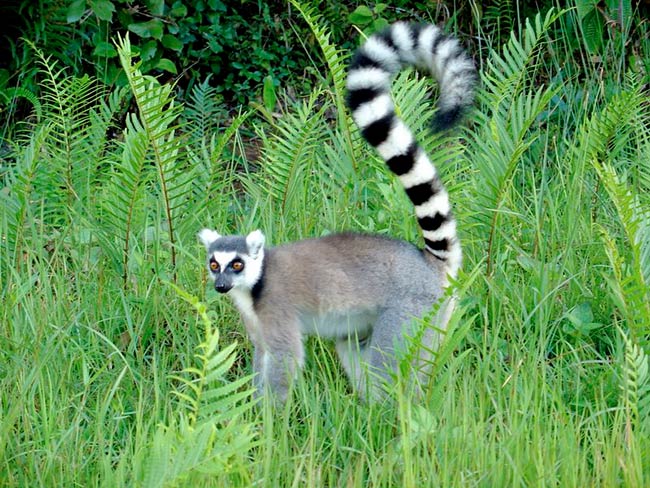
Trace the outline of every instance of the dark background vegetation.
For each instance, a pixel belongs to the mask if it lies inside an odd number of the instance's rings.
[[[142,71],[159,77],[163,81],[173,80],[181,98],[194,85],[208,79],[225,106],[231,109],[263,98],[264,89],[268,95],[279,88],[304,95],[324,72],[318,69],[321,54],[309,29],[287,1],[240,0],[236,1],[206,0],[187,2],[176,0],[129,1],[125,0],[11,0],[2,3],[0,10],[4,23],[3,40],[0,44],[0,108],[6,118],[11,114],[23,114],[31,108],[26,100],[39,92],[34,48],[62,63],[72,75],[91,74],[109,85],[124,84],[114,42],[119,36],[130,35],[132,44],[142,60]],[[512,28],[533,13],[556,7],[573,7],[578,9],[580,25],[565,24],[560,26],[577,55],[600,56],[609,37],[626,30],[626,47],[631,53],[635,48],[635,36],[643,36],[646,28],[641,28],[648,9],[648,2],[600,2],[580,0],[575,2],[537,1],[516,2],[495,0],[486,2],[456,1],[404,1],[368,3],[345,0],[325,0],[316,3],[319,12],[331,28],[332,43],[347,49],[356,41],[358,30],[373,31],[397,19],[409,19],[448,24],[462,38],[478,58],[488,46],[484,41],[489,37],[492,45],[499,45],[506,41]],[[15,87],[20,87],[23,99],[15,105]],[[640,9],[639,22],[632,22],[634,8]]]

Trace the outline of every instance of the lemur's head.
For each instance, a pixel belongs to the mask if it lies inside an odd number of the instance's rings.
[[[252,290],[261,280],[263,271],[264,249],[265,237],[260,230],[256,230],[245,236],[222,236],[217,231],[205,228],[197,235],[206,248],[207,252],[207,267],[215,286],[215,290],[220,293],[226,293],[235,288]]]

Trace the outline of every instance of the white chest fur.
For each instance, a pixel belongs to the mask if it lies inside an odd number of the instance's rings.
[[[229,294],[240,313],[245,324],[248,333],[254,341],[260,336],[260,322],[258,317],[254,310],[252,297],[250,291],[245,289],[234,288],[229,293]]]

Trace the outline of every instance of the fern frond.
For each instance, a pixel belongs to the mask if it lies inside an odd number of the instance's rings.
[[[254,431],[251,423],[243,420],[242,416],[252,408],[254,403],[251,399],[250,376],[231,382],[225,381],[225,375],[235,361],[234,344],[219,350],[219,331],[213,324],[205,304],[173,284],[169,283],[179,296],[192,305],[199,314],[200,321],[205,329],[205,337],[196,356],[198,367],[191,366],[185,369],[182,375],[172,377],[180,381],[183,389],[172,392],[180,399],[181,412],[165,426],[159,426],[151,442],[139,452],[133,464],[141,470],[136,473],[137,485],[145,487],[169,486],[181,483],[200,486],[211,476],[228,472],[238,460],[242,459],[254,445]]]
[[[645,107],[645,96],[637,84],[614,96],[585,122],[578,134],[579,143],[573,154],[588,162],[595,171],[613,206],[624,235],[627,248],[623,251],[625,266],[620,266],[618,262],[620,252],[616,249],[617,245],[604,228],[600,231],[613,269],[618,270],[615,274],[616,295],[620,296],[619,305],[625,306],[620,310],[624,313],[633,340],[644,345],[648,352],[650,329],[650,211],[641,194],[634,191],[634,185],[627,181],[628,170],[624,164],[629,158],[628,152],[634,150],[637,134],[644,131],[650,116]],[[650,174],[650,167],[643,167],[644,159],[637,161],[639,174]]]
[[[621,331],[624,342],[624,361],[621,367],[621,386],[623,406],[629,415],[631,423],[634,428],[641,429],[643,435],[649,434],[650,422],[650,379],[649,358],[639,346],[625,333]]]
[[[0,253],[0,256],[10,257],[10,262],[0,262],[0,268],[4,271],[20,267],[23,246],[30,244],[24,242],[25,233],[28,227],[27,223],[33,216],[33,206],[42,201],[41,187],[47,182],[43,180],[43,173],[47,173],[47,169],[43,170],[42,166],[43,162],[42,156],[43,148],[46,147],[49,136],[49,128],[39,124],[32,133],[28,143],[15,148],[13,156],[15,164],[2,175],[1,187],[6,190],[0,191],[0,202],[3,230],[2,234],[4,246],[13,251],[12,253]]]
[[[505,94],[519,92],[523,88],[525,81],[530,79],[536,68],[542,39],[546,35],[552,24],[563,14],[554,9],[549,9],[544,18],[539,13],[534,17],[534,24],[527,18],[525,25],[518,37],[513,30],[507,43],[500,52],[494,51],[488,60],[487,67],[482,79],[484,84],[491,92]],[[509,99],[502,99],[503,103],[507,104]]]
[[[19,98],[23,98],[30,102],[34,110],[36,117],[38,123],[41,120],[43,111],[39,98],[31,91],[23,87],[11,87],[0,91],[0,101],[4,105],[9,105],[9,111],[10,115],[5,120],[9,120],[15,109],[16,101]],[[8,127],[3,127],[3,133],[7,128]]]
[[[639,84],[631,89],[626,89],[611,98],[601,110],[595,112],[580,128],[577,149],[578,155],[584,159],[606,159],[611,161],[622,156],[622,152],[634,136],[639,126],[643,125],[643,120],[648,118],[645,106],[645,95],[641,92]]]
[[[153,488],[169,486],[204,486],[209,484],[210,479],[232,471],[253,446],[254,433],[250,425],[241,426],[238,422],[225,423],[218,428],[211,423],[205,423],[195,426],[181,414],[179,420],[173,420],[167,425],[158,426],[150,443],[143,449],[138,452],[133,464],[137,469],[135,475],[136,481],[135,485],[144,488]]]
[[[267,200],[277,213],[286,213],[288,208],[298,210],[305,205],[305,195],[299,191],[302,189],[313,193],[313,185],[308,184],[312,176],[310,168],[312,168],[316,159],[315,153],[326,138],[326,127],[323,114],[329,104],[325,102],[317,111],[315,107],[321,92],[317,90],[311,94],[309,99],[297,105],[295,112],[290,112],[273,126],[273,134],[269,136],[264,131],[260,131],[263,147],[261,161],[265,177],[249,179],[245,183],[249,191],[260,199]]]
[[[121,126],[116,123],[116,119],[124,113],[127,101],[128,91],[127,87],[118,87],[109,93],[106,93],[96,106],[91,106],[89,112],[90,126],[82,133],[86,140],[86,144],[84,149],[86,161],[92,161],[94,165],[98,170],[93,174],[88,175],[96,178],[87,182],[90,186],[95,186],[91,184],[101,184],[104,180],[103,176],[100,171],[104,168],[105,157],[112,152],[115,141],[111,134]]]
[[[139,118],[146,133],[157,171],[161,203],[166,217],[166,226],[170,244],[172,274],[176,278],[176,235],[175,230],[177,213],[185,206],[192,189],[191,183],[195,169],[183,167],[179,164],[178,155],[182,147],[181,141],[175,134],[177,127],[177,119],[182,110],[181,106],[175,103],[170,85],[161,85],[154,79],[144,76],[139,69],[139,63],[134,63],[130,42],[128,36],[118,41],[118,53],[132,93],[138,108]]]
[[[250,399],[243,404],[249,409],[252,405],[250,398],[253,390],[250,386],[251,377],[247,376],[228,383],[224,379],[236,360],[235,350],[237,345],[233,343],[221,349],[219,347],[220,336],[219,329],[212,325],[212,319],[205,304],[175,285],[170,284],[177,294],[194,307],[205,330],[205,339],[198,347],[199,352],[194,355],[199,367],[185,368],[182,376],[173,376],[187,389],[173,392],[186,402],[185,406],[189,421],[191,425],[207,422],[216,422],[232,416],[233,409],[244,399]]]
[[[618,176],[612,166],[593,158],[592,164],[597,173],[617,211],[626,238],[628,250],[631,255],[631,259],[617,278],[618,288],[624,297],[626,306],[622,309],[628,322],[628,326],[634,340],[643,345],[647,351],[650,346],[650,213],[647,207],[641,206],[637,197],[633,195],[629,188]],[[604,241],[613,267],[618,264],[611,259],[615,255],[612,248],[616,246],[611,238]]]
[[[542,40],[558,15],[551,9],[543,19],[538,14],[533,23],[527,21],[520,40],[513,35],[501,54],[493,53],[488,63],[488,68],[482,77],[484,88],[478,95],[482,108],[477,115],[478,122],[471,138],[471,149],[468,153],[479,173],[475,202],[482,211],[476,212],[478,224],[486,230],[488,246],[487,253],[487,273],[491,275],[500,216],[507,200],[515,173],[524,160],[524,156],[540,134],[534,128],[540,115],[546,110],[553,96],[559,91],[560,87],[535,87],[534,76]],[[492,209],[492,214],[486,214],[485,209]]]
[[[39,72],[44,75],[41,86],[42,123],[48,126],[49,134],[46,148],[42,156],[46,162],[41,169],[48,172],[48,185],[41,189],[47,202],[46,210],[47,222],[56,225],[74,220],[70,212],[86,213],[88,202],[93,196],[91,184],[95,179],[100,161],[99,155],[107,140],[106,134],[113,115],[108,113],[105,117],[97,117],[98,111],[106,94],[105,88],[97,81],[87,76],[79,78],[68,76],[65,68],[59,68],[56,62],[50,57],[45,57],[40,50],[33,46],[36,53],[39,65]]]
[[[233,183],[238,164],[236,152],[228,147],[235,147],[239,139],[240,128],[249,118],[252,112],[245,111],[232,119],[227,127],[215,128],[214,132],[205,135],[206,139],[187,147],[187,154],[191,167],[195,169],[192,181],[192,218],[182,220],[179,229],[181,235],[195,235],[199,220],[203,220],[200,225],[206,225],[209,215],[219,215],[221,211],[237,199],[237,190]],[[193,131],[192,122],[190,122],[190,131]],[[223,226],[223,221],[218,224]]]
[[[347,115],[347,110],[345,105],[346,81],[347,70],[346,57],[341,50],[331,43],[329,32],[321,24],[322,16],[316,13],[314,8],[306,7],[298,0],[291,0],[292,5],[298,10],[307,23],[321,49],[331,77],[334,91],[334,97],[337,114],[337,121],[339,129],[343,134],[349,149],[348,157],[353,161],[353,165],[356,169],[356,149],[358,146],[357,138],[353,137],[353,129],[351,119]]]
[[[211,162],[210,173],[212,176],[212,180],[219,177],[219,166],[222,166],[222,160],[226,146],[231,142],[238,132],[241,127],[248,119],[252,113],[251,111],[244,111],[232,119],[230,125],[224,129],[222,133],[218,135],[212,134],[210,141],[211,150],[209,154],[209,161]]]
[[[210,81],[211,75],[208,75],[204,81],[193,86],[186,101],[183,113],[184,118],[187,120],[186,131],[188,134],[188,145],[200,145],[206,141],[209,141],[212,135],[220,124],[220,121],[224,121],[227,114],[223,106],[218,103],[218,93],[216,87],[210,86]]]
[[[485,24],[484,30],[487,32],[494,32],[499,41],[501,38],[501,34],[511,32],[514,22],[513,2],[510,0],[496,0],[491,2],[485,7],[483,19],[482,19]]]
[[[121,161],[112,163],[112,175],[105,175],[110,178],[105,190],[106,198],[102,198],[102,209],[107,218],[103,219],[102,231],[98,235],[100,243],[121,273],[123,287],[126,288],[128,281],[129,261],[132,256],[133,236],[136,230],[143,226],[139,216],[143,194],[143,184],[147,176],[146,168],[148,147],[148,138],[145,130],[140,121],[135,114],[129,114],[126,119],[126,126],[122,148]]]

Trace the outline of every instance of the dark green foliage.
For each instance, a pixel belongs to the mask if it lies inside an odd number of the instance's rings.
[[[176,0],[152,0],[134,4],[125,0],[43,0],[36,3],[23,0],[3,6],[3,12],[14,19],[15,29],[5,31],[7,66],[0,66],[0,99],[0,105],[12,101],[15,94],[5,90],[10,86],[21,86],[23,97],[39,93],[33,51],[23,40],[32,42],[47,55],[58,59],[75,75],[90,74],[107,84],[125,84],[114,41],[119,35],[130,33],[134,51],[142,59],[141,72],[161,75],[163,80],[175,80],[177,90],[188,94],[193,85],[211,76],[212,83],[220,97],[230,107],[261,99],[271,108],[270,89],[287,86],[304,94],[325,73],[314,60],[322,60],[322,54],[313,35],[300,19],[300,8],[287,2],[201,0],[197,2],[183,2]],[[407,19],[426,22],[451,22],[462,26],[461,33],[473,35],[472,12],[470,3],[418,2],[406,1],[362,4],[346,1],[325,0],[309,4],[332,26],[328,34],[335,45],[350,48],[357,43],[357,28],[369,33],[398,19]],[[486,6],[485,17],[491,30],[507,33],[513,24],[513,7],[508,1]]]
[[[76,0],[64,2],[45,0],[37,4],[26,2],[15,6],[25,18],[21,20],[27,28],[20,32],[22,38],[32,41],[46,53],[59,59],[76,74],[91,73],[107,84],[125,84],[113,39],[131,32],[134,52],[140,55],[142,73],[163,74],[166,78],[179,80],[178,87],[187,91],[194,83],[211,75],[219,93],[230,104],[246,103],[260,93],[263,80],[268,75],[276,85],[293,77],[292,82],[302,84],[295,76],[301,74],[307,64],[306,51],[294,48],[300,45],[300,35],[294,32],[292,15],[286,4],[247,0],[237,3],[217,1],[182,2],[174,0],[159,0],[133,4],[124,0]],[[18,37],[17,31],[10,40],[13,57],[8,72],[19,71],[31,82],[34,72],[27,71],[26,66],[32,55]],[[35,83],[22,83],[25,88],[36,90]]]
[[[597,2],[593,0],[576,0],[575,2],[584,43],[590,53],[594,54],[602,52],[608,38],[623,40],[629,36],[632,26],[632,18],[633,10],[631,0],[611,0],[603,2]]]

